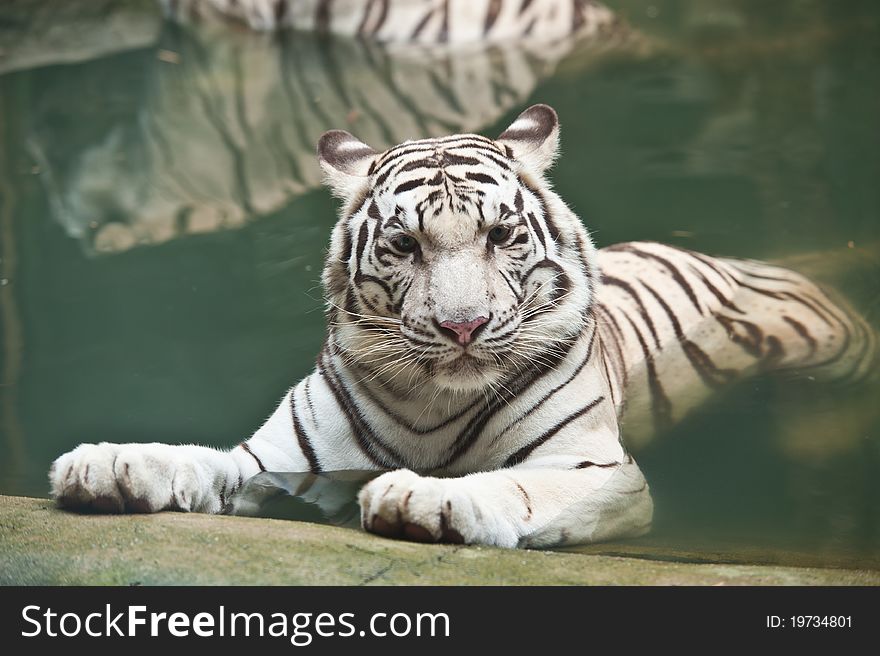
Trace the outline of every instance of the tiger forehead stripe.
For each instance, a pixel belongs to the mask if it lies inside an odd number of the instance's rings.
[[[481,195],[485,192],[467,182],[498,185],[500,180],[510,180],[513,172],[511,167],[499,159],[485,153],[467,149],[456,153],[445,151],[409,161],[403,160],[385,170],[376,176],[372,186],[375,191],[389,188],[394,183],[393,193],[399,193],[422,186],[436,186],[444,184],[444,179],[453,184],[457,192]],[[471,167],[478,170],[453,174],[447,167]],[[419,172],[405,180],[401,181],[400,176],[412,172]]]
[[[420,139],[419,140],[407,141],[392,147],[386,152],[386,156],[399,151],[414,147],[428,147],[449,146],[461,142],[472,142],[490,146],[499,149],[497,145],[493,140],[478,134],[460,134],[443,137]]]
[[[408,159],[401,156],[392,162],[388,162],[375,168],[375,186],[381,186],[390,176],[421,168],[445,168],[450,166],[467,165],[489,165],[486,160],[505,170],[511,170],[511,166],[492,153],[476,147],[467,147],[452,149],[421,149],[412,151],[406,154],[412,155],[415,159]]]
[[[407,142],[391,148],[378,158],[373,169],[373,173],[378,175],[383,169],[399,159],[417,153],[435,153],[442,150],[475,149],[484,150],[495,155],[505,156],[505,151],[493,141],[479,135],[457,135],[441,139],[429,139]]]

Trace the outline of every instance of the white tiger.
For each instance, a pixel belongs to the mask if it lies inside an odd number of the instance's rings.
[[[794,272],[761,263],[718,259],[653,243],[624,244],[597,251],[582,223],[543,178],[557,151],[559,128],[555,111],[538,104],[525,111],[497,140],[471,134],[406,142],[380,154],[345,131],[330,131],[319,140],[319,159],[331,189],[344,201],[323,272],[329,332],[314,373],[289,390],[269,419],[249,440],[230,450],[159,444],[84,444],[56,460],[50,473],[52,493],[62,506],[111,512],[177,510],[219,513],[242,483],[261,471],[391,470],[366,483],[359,495],[364,529],[378,534],[421,541],[543,547],[642,535],[650,529],[653,509],[648,483],[621,439],[621,416],[645,410],[659,423],[673,421],[713,388],[759,368],[811,368],[815,373],[854,379],[871,373],[876,350],[873,334],[858,316]]]

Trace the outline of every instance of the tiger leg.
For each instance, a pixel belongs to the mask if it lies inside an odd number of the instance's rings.
[[[406,469],[389,472],[368,483],[361,491],[362,524],[367,531],[386,536],[425,542],[448,542],[513,547],[542,548],[643,535],[650,529],[653,506],[647,483],[631,456],[618,463],[576,463],[574,458],[566,468],[560,468],[560,457],[550,462],[533,461],[514,468],[472,474],[457,478],[422,477]]]
[[[294,423],[291,396],[297,390],[302,394],[302,384],[288,392],[272,415],[252,437],[231,450],[220,450],[196,445],[142,444],[83,444],[58,458],[49,471],[51,495],[62,507],[99,512],[153,512],[175,510],[214,513],[222,511],[228,499],[246,480],[263,471],[309,472],[313,470],[311,446],[298,436]],[[340,462],[339,468],[368,468],[363,462]]]

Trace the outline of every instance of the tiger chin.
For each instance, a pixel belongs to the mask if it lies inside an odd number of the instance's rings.
[[[272,415],[252,437],[230,450],[167,444],[84,444],[57,459],[50,470],[51,493],[62,507],[107,512],[152,512],[172,510],[219,513],[245,481],[263,471],[312,472],[363,469],[386,471],[365,485],[359,495],[364,529],[391,538],[515,547],[546,547],[644,535],[651,527],[653,506],[648,484],[621,437],[623,410],[643,411],[660,423],[679,418],[718,385],[759,369],[809,367],[843,376],[861,375],[870,367],[865,344],[870,335],[859,318],[798,274],[762,263],[714,258],[655,243],[621,244],[597,251],[583,224],[543,178],[558,150],[559,124],[554,109],[537,104],[521,114],[496,140],[471,134],[406,142],[380,153],[343,130],[324,133],[317,147],[326,182],[342,204],[323,271],[328,331],[315,371],[288,391]]]

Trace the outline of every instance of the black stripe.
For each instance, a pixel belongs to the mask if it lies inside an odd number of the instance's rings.
[[[381,226],[383,218],[379,210],[378,205],[374,199],[369,206],[367,211],[368,217],[372,219],[377,222],[376,230],[381,230]]]
[[[497,151],[480,145],[470,144],[466,144],[461,146],[456,146],[456,148],[460,148],[465,150],[475,156],[485,158],[489,162],[481,162],[482,166],[487,166],[495,165],[507,172],[511,171],[510,165],[499,157],[502,157]]]
[[[656,244],[663,247],[675,250],[689,256],[702,264],[728,283],[734,286],[738,284],[739,280],[723,267],[721,262],[714,259],[701,253],[693,251],[669,244],[661,244],[658,242],[647,242]]]
[[[535,195],[539,202],[544,221],[547,227],[548,233],[552,241],[556,244],[560,243],[560,232],[554,221],[550,212],[543,194],[539,189],[523,181],[523,184]]]
[[[660,382],[653,357],[636,325],[625,313],[624,316],[630,324],[636,336],[643,353],[646,366],[646,373],[652,401],[652,412],[656,425],[661,428],[667,428],[671,423],[671,403]]]
[[[768,335],[766,339],[767,346],[767,350],[761,364],[764,369],[769,368],[777,364],[785,355],[785,351],[781,341],[776,335]]]
[[[467,171],[465,175],[466,178],[473,181],[488,184],[498,185],[497,181],[492,177],[486,174]]]
[[[650,331],[657,349],[662,349],[661,344],[653,322],[650,317],[647,310],[638,293],[630,284],[621,279],[603,274],[600,282],[621,288],[636,302],[641,316],[644,322],[648,327]]]
[[[500,149],[494,141],[481,135],[473,134],[460,134],[441,137],[434,141],[446,148],[453,148],[466,147],[474,144],[491,149],[494,152],[501,153]]]
[[[584,24],[586,20],[584,14],[584,7],[583,0],[572,0],[572,15],[571,34],[573,34],[579,30]]]
[[[358,233],[358,237],[355,254],[356,264],[356,270],[360,271],[360,265],[366,246],[369,233],[368,229],[367,222],[363,220]],[[374,200],[371,209],[376,205]]]
[[[474,157],[453,153],[446,150],[441,153],[440,167],[465,165],[476,166],[481,165],[480,161]]]
[[[274,8],[274,14],[276,22],[276,25],[280,25],[283,20],[286,16],[289,8],[288,5],[289,0],[276,0],[276,4]]]
[[[426,13],[422,19],[417,25],[409,39],[415,41],[424,29],[432,17],[434,13],[434,9],[429,9]]]
[[[384,24],[388,14],[389,4],[389,0],[369,0],[369,2],[363,14],[362,20],[357,30],[357,34],[362,34],[366,31],[370,17],[374,14],[374,7],[377,1],[381,2],[378,16],[369,32],[370,35],[376,35]]]
[[[394,449],[382,441],[362,414],[357,403],[339,374],[332,360],[324,354],[324,372],[330,376],[325,375],[325,380],[332,381],[335,385],[334,392],[339,394],[345,403],[347,412],[351,414],[360,428],[362,436],[371,441],[374,446],[386,452],[396,466],[401,466],[405,459]]]
[[[451,152],[448,148],[444,149],[442,144],[437,143],[432,140],[431,145],[399,151],[388,157],[377,166],[376,171],[379,175],[376,179],[375,186],[381,186],[390,176],[423,168],[432,169],[443,169],[448,166],[491,166],[477,158],[482,157],[492,161],[496,166],[505,170],[509,170],[509,166],[497,158],[492,150],[479,145],[467,144],[460,147],[471,154],[464,155]],[[405,157],[425,153],[425,155],[414,160],[401,162],[396,161]]]
[[[371,33],[372,35],[376,35],[383,26],[387,18],[389,11],[389,0],[381,0],[381,10],[380,15]]]
[[[324,379],[339,406],[349,423],[356,443],[364,454],[375,464],[383,468],[389,468],[398,464],[390,461],[386,454],[377,454],[375,447],[383,445],[369,441],[368,436],[372,432],[352,400],[344,389],[341,381],[335,378],[335,374],[330,367],[326,367],[319,364],[318,372]],[[320,357],[326,366],[331,363],[323,350]]]
[[[843,330],[843,342],[840,348],[833,354],[824,360],[806,365],[800,365],[806,368],[819,368],[837,363],[849,350],[852,338],[852,334],[847,323],[838,318],[838,322]],[[860,351],[854,362],[853,370],[845,378],[852,375],[860,367],[862,359],[870,346],[870,342],[869,337],[865,331],[869,329],[860,322],[856,322],[865,338],[861,346]]]
[[[319,4],[316,10],[316,17],[315,19],[317,32],[325,32],[328,30],[331,16],[330,7],[332,0],[320,0]]]
[[[843,320],[838,317],[832,311],[817,300],[810,296],[804,295],[800,295],[794,292],[786,291],[774,291],[763,289],[748,285],[740,282],[741,286],[763,295],[780,300],[791,300],[802,305],[810,310],[829,327],[833,327],[832,318],[845,327]]]
[[[569,424],[580,417],[586,414],[604,400],[604,396],[600,396],[583,408],[570,415],[553,426],[540,436],[511,455],[504,463],[504,467],[511,467],[519,464],[526,460],[531,453],[550,439]]]
[[[526,507],[526,514],[523,519],[527,521],[533,516],[533,511],[531,499],[524,487],[517,481],[513,480],[514,485],[515,485],[522,496],[524,503]]]
[[[432,156],[430,157],[425,157],[415,160],[413,160],[401,165],[396,169],[395,174],[396,175],[421,168],[429,168],[434,169],[438,168],[438,159]]]
[[[361,287],[367,282],[375,284],[382,288],[388,300],[393,300],[393,293],[388,283],[381,279],[375,276],[363,274],[359,270],[356,276],[355,283],[356,287],[354,289],[357,294],[358,299],[365,305],[375,314],[379,308],[367,297],[361,291]]]
[[[299,446],[302,452],[306,457],[309,463],[310,472],[315,473],[319,473],[321,468],[315,452],[303,426],[297,411],[295,397],[295,387],[290,394],[290,405],[292,418],[295,432]]]
[[[400,184],[394,189],[393,193],[398,194],[416,188],[425,183],[425,178],[418,178]]]
[[[502,0],[491,0],[488,6],[486,17],[485,17],[483,33],[485,36],[489,32],[496,21],[502,7]]]
[[[576,465],[573,469],[583,469],[591,467],[608,468],[622,466],[623,463],[616,462],[604,463],[597,463],[590,461],[583,461]]]
[[[438,38],[440,43],[445,43],[448,41],[449,19],[449,0],[444,0],[441,28]]]
[[[526,417],[534,412],[549,399],[574,380],[578,376],[585,366],[592,358],[594,343],[597,331],[594,325],[594,329],[591,335],[586,355],[582,362],[578,365],[568,378],[548,392],[519,417],[508,424],[489,444],[490,447],[494,444],[515,425],[523,421]]]
[[[817,350],[817,341],[810,333],[808,329],[800,322],[788,316],[783,315],[782,319],[787,323],[808,343],[809,351],[808,358],[812,356]]]
[[[533,213],[529,212],[528,215],[528,219],[531,226],[546,253],[546,243],[543,231],[538,222],[537,219]]]
[[[312,422],[317,426],[317,420],[314,406],[311,397],[310,390],[310,386],[311,376],[306,378],[305,386],[305,390],[307,405],[308,406]]]
[[[239,446],[255,460],[261,472],[267,471],[261,460],[253,453],[248,444],[243,442]]]
[[[706,277],[706,276],[693,265],[689,265],[690,270],[696,275],[707,289],[718,301],[721,305],[740,314],[745,314],[745,312],[738,307],[726,296],[721,293]]]
[[[702,315],[704,313],[691,286],[684,277],[676,266],[672,264],[669,260],[653,253],[642,250],[631,244],[624,244],[609,248],[609,250],[622,251],[627,252],[644,259],[650,259],[661,263],[669,272],[673,278],[684,291],[695,308]]]
[[[442,183],[444,183],[444,173],[446,172],[441,169],[436,171],[435,175],[432,178],[425,181],[425,186],[438,186]],[[446,174],[449,179],[453,179],[453,176]],[[429,197],[433,197],[433,195],[438,191],[434,191]]]
[[[350,228],[350,224],[343,227],[343,246],[340,261],[342,263],[347,267],[349,264],[352,252],[353,245]]]
[[[437,468],[446,467],[466,453],[477,441],[485,427],[498,411],[515,398],[524,392],[549,372],[557,369],[559,364],[569,355],[577,340],[576,338],[563,343],[562,352],[552,351],[547,358],[537,363],[532,364],[532,369],[523,373],[520,377],[506,385],[496,398],[478,414],[469,421],[450,447],[448,456]]]
[[[414,423],[409,422],[388,407],[376,396],[373,393],[369,386],[358,384],[358,388],[377,406],[396,423],[417,435],[426,435],[437,431],[445,427],[459,419],[469,412],[481,402],[485,400],[482,395],[478,395],[472,402],[434,426],[429,426],[421,428],[416,427]]]
[[[498,269],[498,272],[506,283],[517,300],[518,303],[522,303],[523,299],[521,292],[517,290],[511,281],[502,269]]]
[[[504,154],[496,148],[488,144],[467,139],[462,139],[450,144],[444,143],[439,144],[448,152],[453,151],[466,151],[470,156],[485,157],[507,171],[511,170],[510,164],[503,159]]]
[[[602,361],[605,377],[610,391],[612,404],[617,407],[616,395],[614,391],[615,387],[612,383],[611,373],[609,369],[608,360],[606,356],[607,354],[604,344],[604,342],[600,342],[600,347],[602,354]]]
[[[686,337],[675,313],[657,292],[642,280],[642,284],[662,307],[672,325],[676,336],[687,358],[704,383],[711,387],[716,387],[735,378],[737,371],[730,369],[719,369],[705,352],[695,343]],[[718,381],[717,377],[723,379]]]
[[[756,273],[744,265],[751,265],[762,268],[766,266],[764,263],[751,260],[742,260],[734,258],[728,258],[732,260],[736,269],[750,278],[778,282],[783,282],[789,284],[798,284],[797,280],[791,277],[774,276]]]
[[[819,299],[814,297],[810,294],[805,297],[811,302],[817,305],[837,321],[841,323],[844,321],[835,311],[836,310],[842,314],[844,318],[848,318],[847,313],[837,306],[832,303],[830,307]]]
[[[763,332],[757,324],[741,319],[735,319],[719,313],[713,313],[713,317],[725,328],[729,339],[738,345],[749,354],[756,358],[762,357],[762,344],[764,340]],[[747,336],[743,336],[737,333],[734,329],[735,323],[743,326],[747,332]]]
[[[605,325],[609,327],[606,333],[613,341],[617,357],[617,362],[620,370],[617,378],[620,380],[622,389],[626,389],[628,381],[628,374],[626,364],[625,352],[622,345],[626,342],[621,329],[616,319],[610,311],[602,303],[597,303],[594,307],[597,312],[604,316],[606,320]]]
[[[537,269],[547,268],[555,270],[553,294],[548,303],[554,303],[567,294],[571,288],[572,282],[570,278],[561,265],[545,257],[543,260],[535,264],[523,277],[523,288],[528,281]],[[537,317],[545,313],[552,311],[553,307],[548,308],[530,315],[523,321],[532,321]]]
[[[374,173],[378,175],[375,182],[375,186],[380,186],[393,172],[398,159],[418,153],[432,153],[436,151],[436,146],[423,145],[416,147],[408,147],[390,151],[376,166]]]
[[[361,34],[364,32],[370,16],[372,12],[373,6],[376,0],[368,0],[368,3],[363,13],[362,19],[357,29],[356,33]]]

